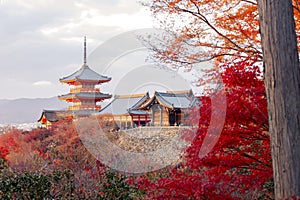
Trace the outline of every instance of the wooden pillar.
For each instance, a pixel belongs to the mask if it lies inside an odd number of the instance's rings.
[[[162,126],[162,110],[160,106],[159,105],[160,113],[160,126]]]
[[[138,126],[140,126],[140,115],[138,115]]]
[[[152,109],[151,110],[151,116],[152,126],[154,126],[154,113]]]
[[[133,115],[129,115],[131,116],[131,122],[133,128]]]

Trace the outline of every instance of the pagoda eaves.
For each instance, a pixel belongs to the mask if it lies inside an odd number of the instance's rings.
[[[112,97],[110,94],[105,94],[100,92],[100,88],[97,88],[97,84],[98,85],[105,82],[109,82],[112,78],[101,75],[89,68],[87,64],[86,53],[86,38],[84,38],[84,62],[81,68],[72,74],[63,78],[59,79],[60,82],[70,84],[70,93],[58,96],[59,100],[64,100],[68,102],[72,102],[74,104],[71,106],[69,106],[69,110],[100,110],[101,106],[96,104],[96,103]]]
[[[63,95],[58,96],[59,99],[61,100],[65,100],[71,102],[76,98],[77,99],[95,99],[93,100],[97,101],[104,99],[107,99],[112,97],[113,96],[109,94],[105,94],[100,92],[94,93],[96,92],[82,92],[78,93],[70,93]]]
[[[76,82],[93,82],[98,84],[101,83],[107,82],[111,80],[111,78],[106,76],[101,75],[94,71],[89,68],[87,64],[83,64],[81,68],[72,74],[63,78],[59,79],[60,82],[69,84],[73,84]]]

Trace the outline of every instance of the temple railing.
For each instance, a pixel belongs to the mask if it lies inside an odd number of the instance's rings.
[[[101,108],[101,106],[89,106],[79,105],[77,106],[69,106],[69,110],[100,110]]]
[[[91,88],[71,88],[70,91],[70,93],[74,93],[85,92],[100,92],[100,89],[98,88],[93,88],[95,89]]]

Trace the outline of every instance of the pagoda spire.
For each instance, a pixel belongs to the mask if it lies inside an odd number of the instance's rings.
[[[86,36],[84,36],[84,65],[88,64],[87,63],[86,52]]]

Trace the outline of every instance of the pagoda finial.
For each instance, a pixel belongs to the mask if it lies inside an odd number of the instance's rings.
[[[86,36],[84,36],[84,65],[88,64],[87,63],[86,52]]]

